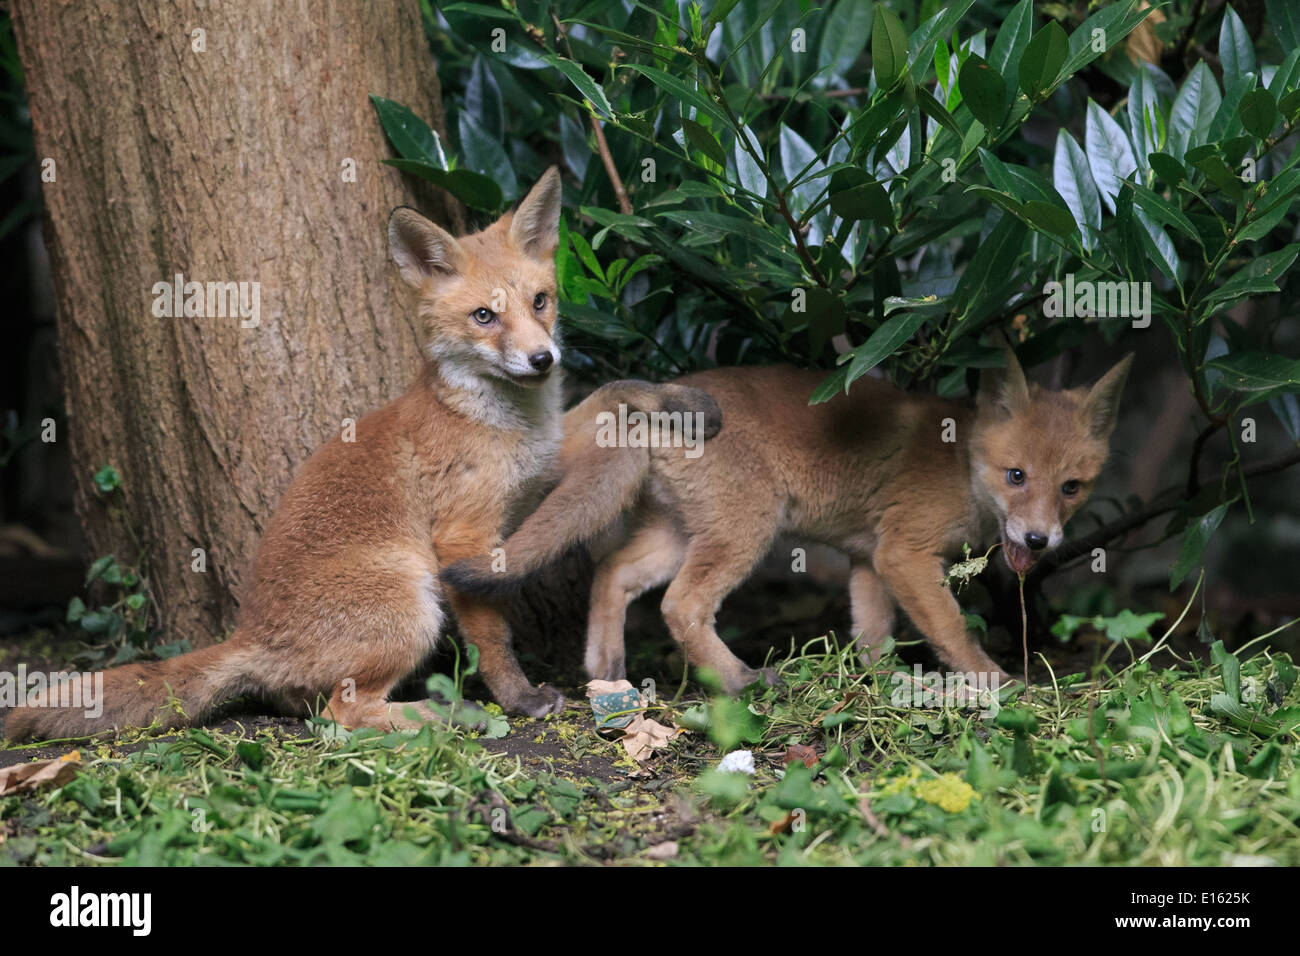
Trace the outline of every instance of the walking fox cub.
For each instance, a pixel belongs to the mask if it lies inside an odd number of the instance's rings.
[[[880,380],[862,379],[846,394],[812,407],[805,401],[824,374],[784,367],[718,369],[688,376],[678,381],[707,391],[720,406],[725,426],[698,459],[635,456],[628,451],[566,443],[563,481],[504,544],[506,573],[493,573],[481,556],[450,566],[442,577],[462,590],[489,594],[520,579],[575,542],[600,536],[612,522],[615,547],[599,564],[593,584],[585,665],[591,678],[614,679],[625,677],[623,626],[627,604],[641,593],[671,580],[660,606],[667,625],[691,664],[715,670],[731,694],[763,676],[730,653],[714,629],[715,613],[725,596],[747,577],[780,533],[787,532],[842,549],[851,559],[852,628],[860,645],[870,653],[892,632],[896,603],[923,632],[941,659],[956,670],[1008,677],[969,635],[959,605],[944,584],[943,562],[965,544],[1000,538],[1006,561],[1018,573],[1030,568],[1042,550],[1060,543],[1067,518],[1086,500],[1103,465],[1131,355],[1126,357],[1091,387],[1052,392],[1029,384],[1008,347],[1009,368],[981,388],[975,409],[959,401],[905,393]]]
[[[444,625],[444,598],[480,658],[481,671],[495,699],[509,711],[539,716],[563,707],[561,691],[530,685],[514,657],[506,624],[492,601],[441,587],[437,569],[496,546],[514,510],[535,486],[551,480],[564,430],[581,431],[603,404],[707,412],[708,431],[717,431],[717,409],[710,398],[689,388],[620,381],[598,391],[562,421],[554,264],[561,196],[559,173],[552,167],[516,208],[482,232],[457,239],[408,208],[396,209],[389,220],[389,245],[404,280],[418,292],[419,329],[427,362],[406,394],[358,422],[351,443],[336,436],[315,452],[286,491],[262,539],[236,631],[225,643],[163,661],[124,666],[105,673],[102,716],[89,720],[81,710],[58,705],[58,687],[9,713],[4,731],[11,739],[80,735],[120,726],[180,726],[199,721],[227,697],[254,694],[298,712],[325,694],[332,717],[347,726],[412,727],[422,722],[404,715],[408,705],[389,704],[388,693],[430,653]]]

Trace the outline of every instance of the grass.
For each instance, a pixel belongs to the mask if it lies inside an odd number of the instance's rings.
[[[684,863],[725,864],[1145,864],[1149,865],[1300,864],[1300,722],[1296,670],[1286,656],[1261,647],[1242,660],[1215,646],[1212,664],[1176,660],[1163,640],[1121,669],[1058,677],[1025,693],[1004,687],[1000,708],[917,706],[896,697],[895,658],[865,674],[854,652],[822,637],[778,664],[783,687],[751,691],[738,700],[687,693],[675,706],[660,702],[653,717],[695,728],[673,740],[639,776],[619,744],[596,735],[585,701],[544,720],[512,720],[507,740],[476,739],[462,731],[428,725],[417,734],[347,733],[319,722],[310,736],[288,737],[273,728],[241,732],[193,730],[163,740],[139,735],[82,747],[85,769],[62,788],[0,799],[0,863],[127,865],[493,864]],[[716,772],[720,755],[737,747],[755,751],[755,776]],[[814,767],[783,759],[793,744],[812,748]]]

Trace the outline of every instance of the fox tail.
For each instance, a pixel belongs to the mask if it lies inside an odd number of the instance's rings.
[[[170,729],[198,724],[226,699],[255,690],[253,677],[257,672],[256,651],[237,631],[227,642],[164,660],[136,663],[91,674],[62,676],[9,712],[4,722],[4,736],[16,742],[33,738],[44,740],[87,736],[118,728],[133,727]]]

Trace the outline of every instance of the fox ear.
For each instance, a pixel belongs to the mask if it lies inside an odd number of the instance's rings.
[[[546,259],[552,256],[558,244],[561,201],[561,179],[557,167],[553,166],[547,170],[522,201],[514,212],[510,227],[510,237],[513,243],[526,254],[536,259]]]
[[[1004,414],[1011,414],[1025,407],[1030,399],[1027,381],[1012,347],[1001,333],[997,333],[994,338],[996,344],[1001,347],[1007,357],[1007,368],[1003,371],[995,371],[982,373],[977,403],[982,406],[998,409]]]
[[[1099,439],[1108,438],[1116,424],[1120,397],[1133,361],[1133,353],[1129,353],[1096,382],[1088,392],[1083,408],[1083,417],[1093,436]]]
[[[399,207],[391,213],[388,228],[390,252],[398,266],[403,279],[410,285],[417,288],[421,287],[426,279],[436,274],[453,275],[459,272],[462,260],[462,250],[456,239],[443,229],[408,207]]]

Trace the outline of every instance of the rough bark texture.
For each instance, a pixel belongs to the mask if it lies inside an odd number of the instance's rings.
[[[94,554],[114,553],[131,563],[143,552],[167,637],[205,645],[233,626],[241,577],[247,574],[260,532],[296,469],[316,446],[342,426],[400,393],[419,366],[413,315],[388,256],[384,228],[391,207],[413,201],[409,183],[379,160],[391,155],[367,95],[399,100],[441,130],[440,88],[414,0],[379,0],[363,5],[253,0],[237,3],[14,0],[11,7],[27,83],[38,159],[53,158],[57,180],[44,184],[46,241],[51,251],[78,509]],[[187,280],[260,283],[260,323],[243,329],[239,318],[155,318],[153,286],[179,273]],[[453,230],[462,227],[460,211],[431,194],[415,204]],[[124,489],[105,497],[89,478],[104,463],[119,469]],[[206,550],[207,573],[191,571],[194,548]],[[356,162],[356,182],[343,180],[346,159]],[[196,30],[201,30],[206,52],[196,52]]]

